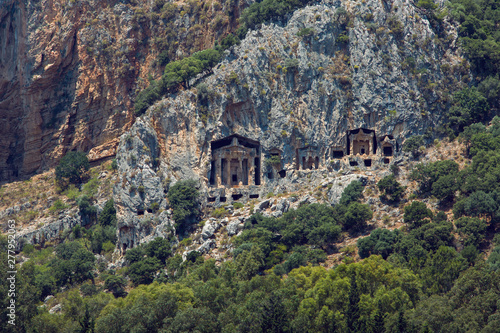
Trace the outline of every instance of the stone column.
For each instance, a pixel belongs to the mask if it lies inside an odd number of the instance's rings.
[[[242,159],[240,156],[238,159],[239,164],[239,168],[237,173],[238,181],[238,185],[243,185],[243,172],[242,163]]]
[[[215,171],[215,176],[216,186],[220,186],[222,183],[220,172],[221,172],[222,164],[220,155],[216,157],[216,161],[215,166],[216,170]]]
[[[247,163],[248,163],[249,174],[248,179],[248,184],[251,185],[255,185],[255,179],[254,175],[255,171],[254,161],[255,157],[252,155],[250,155],[250,156]]]
[[[229,187],[231,187],[231,156],[228,157],[230,158],[226,158],[227,162],[226,161],[226,166],[227,166],[225,171],[226,185]]]

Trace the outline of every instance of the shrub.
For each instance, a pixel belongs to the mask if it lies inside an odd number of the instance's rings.
[[[151,203],[151,204],[149,208],[149,212],[150,211],[154,213],[158,212],[159,208],[159,203],[155,202]]]
[[[403,147],[403,151],[412,153],[414,157],[418,156],[420,147],[424,145],[424,141],[422,136],[418,135],[417,136],[413,136],[404,141]]]
[[[294,70],[298,68],[299,67],[299,63],[298,59],[294,58],[290,58],[285,60],[284,67],[285,67],[290,70]]]
[[[268,165],[272,166],[277,167],[281,166],[281,159],[278,155],[275,155],[271,156],[265,160],[265,164]]]
[[[111,241],[107,241],[102,244],[102,249],[105,253],[109,253],[113,252],[115,248],[115,243],[114,245]]]
[[[404,189],[395,178],[395,176],[391,174],[391,175],[385,177],[379,181],[377,185],[379,189],[383,194],[379,195],[381,199],[386,199],[392,202],[396,202],[400,200],[403,193]]]
[[[82,195],[77,199],[77,203],[79,208],[80,215],[86,220],[91,222],[94,218],[96,214],[97,210],[95,206],[93,206],[91,200],[88,196],[84,195]]]
[[[310,1],[306,0],[300,0],[296,1],[288,0],[279,1],[275,0],[262,0],[264,1],[254,3],[243,11],[240,17],[240,21],[245,28],[241,27],[242,29],[254,29],[259,24],[276,18],[285,16],[286,14],[306,5]]]
[[[114,207],[114,201],[115,200],[111,199],[106,202],[106,203],[98,219],[99,224],[103,226],[115,226],[117,221],[116,214],[116,210]]]
[[[343,44],[347,44],[349,42],[349,38],[348,36],[344,34],[340,34],[337,38],[337,40],[336,38],[337,43]]]
[[[357,245],[359,249],[359,254],[361,258],[366,258],[373,254],[380,255],[385,259],[394,251],[394,246],[398,241],[400,237],[400,233],[399,230],[392,231],[385,229],[379,229],[374,230],[368,237],[361,238],[357,241]]]
[[[362,198],[363,186],[361,182],[357,181],[352,181],[344,190],[343,192],[339,203],[346,206],[350,204],[350,203],[358,200]]]
[[[67,196],[69,200],[76,200],[76,199],[80,194],[80,192],[78,188],[76,188],[74,184],[70,184],[63,194]]]
[[[186,180],[184,181],[180,181],[170,188],[167,195],[168,199],[173,211],[173,217],[176,222],[176,227],[184,227],[189,219],[199,215],[198,200],[199,193],[196,187],[196,182],[193,180]]]
[[[297,34],[298,37],[304,37],[309,36],[313,34],[314,34],[315,30],[312,28],[302,28]]]
[[[404,28],[402,23],[396,17],[392,16],[393,17],[389,17],[388,22],[389,27],[392,33],[396,38],[400,38],[403,37]]]
[[[364,204],[355,201],[348,205],[345,215],[344,229],[353,232],[357,232],[363,230],[366,226],[366,222],[372,218],[373,214],[368,205]]]
[[[111,292],[112,292],[115,298],[119,297],[123,297],[127,294],[126,293],[124,289],[126,285],[126,281],[125,280],[122,276],[111,275],[106,278],[104,286],[107,289]]]
[[[68,206],[63,202],[59,199],[57,199],[50,208],[49,211],[52,213],[56,213],[67,208]]]
[[[224,207],[220,207],[215,209],[214,210],[211,215],[216,218],[219,218],[226,215],[227,213],[226,209]]]
[[[91,178],[83,187],[82,192],[86,195],[91,198],[93,198],[97,195],[99,184],[99,182],[97,178]]]
[[[484,240],[487,228],[487,223],[482,219],[478,218],[464,217],[460,217],[455,223],[458,232],[462,237],[465,246],[472,245],[477,248],[481,243]]]
[[[413,201],[410,205],[406,206],[404,210],[404,222],[408,224],[410,228],[417,228],[428,222],[432,219],[433,215],[431,210],[426,207],[425,203],[418,201]]]
[[[55,171],[56,179],[60,182],[64,180],[74,184],[80,184],[83,176],[90,166],[87,156],[82,152],[78,152],[70,151],[61,159]]]

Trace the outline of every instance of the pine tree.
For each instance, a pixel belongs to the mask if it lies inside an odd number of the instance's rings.
[[[358,288],[356,280],[356,272],[351,277],[351,281],[349,295],[349,302],[346,317],[347,328],[349,332],[358,332],[359,324],[359,319],[360,315],[359,306],[360,297]]]

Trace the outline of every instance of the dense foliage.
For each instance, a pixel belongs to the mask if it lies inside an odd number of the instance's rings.
[[[346,188],[338,205],[305,204],[276,218],[256,214],[246,221],[243,232],[222,244],[231,249],[221,262],[204,258],[197,250],[186,253],[183,261],[176,239],[156,238],[147,244],[128,249],[124,268],[107,267],[97,254],[111,257],[116,241],[116,211],[110,199],[100,213],[94,205],[93,183],[86,184],[82,195],[76,198],[81,215],[89,221],[87,228],[78,226],[61,235],[62,244],[41,248],[25,245],[22,255],[30,259],[16,266],[16,326],[7,325],[8,283],[0,284],[0,326],[7,332],[360,332],[500,332],[500,237],[498,233],[500,210],[500,118],[493,118],[491,126],[484,126],[494,115],[500,91],[498,76],[498,0],[452,0],[449,8],[452,15],[460,24],[460,38],[479,84],[456,92],[451,100],[450,125],[467,145],[468,162],[447,160],[418,164],[410,177],[418,183],[418,192],[407,202],[401,200],[403,189],[394,176],[385,177],[377,184],[383,199],[404,205],[403,228],[391,230],[382,227],[371,231],[366,222],[374,216],[369,206],[361,203],[364,187],[360,182],[353,182]],[[219,59],[221,50],[237,42],[246,29],[283,15],[304,4],[299,2],[265,0],[251,6],[243,13],[241,35],[230,35],[214,48],[175,62],[167,61],[164,76],[139,95],[135,105],[139,114],[161,96],[211,68]],[[186,181],[172,185],[167,196],[179,231],[187,231],[199,215],[198,193],[195,182]],[[68,152],[56,171],[59,180],[80,184],[88,166],[82,157]],[[438,25],[443,11],[431,0],[419,0],[417,4]],[[7,281],[7,240],[0,235],[0,280]],[[416,136],[405,141],[403,150],[418,155],[427,138]],[[339,246],[348,234],[358,237],[357,250],[362,260],[355,262],[356,246]],[[207,107],[210,101],[208,87],[198,86],[198,103]],[[318,265],[326,263],[331,266],[332,254],[343,257],[343,262],[328,269]],[[62,304],[61,313],[48,313],[55,304]],[[395,35],[400,33],[401,25],[391,20]],[[305,39],[314,32],[301,29],[300,35]],[[48,294],[56,297],[40,306]],[[433,197],[439,201],[438,209],[432,207]],[[286,66],[292,70],[296,63],[290,60]],[[60,201],[55,207],[64,208]]]
[[[85,173],[90,168],[89,162],[85,154],[81,152],[70,151],[61,159],[55,171],[56,178],[59,182],[63,181],[75,184],[80,184]]]
[[[390,175],[385,177],[378,182],[377,185],[382,194],[381,194],[380,198],[394,203],[400,200],[403,193],[404,193],[404,189],[396,179],[394,175]]]
[[[190,221],[200,213],[198,199],[199,194],[196,186],[196,182],[192,180],[186,180],[184,181],[179,181],[169,189],[167,196],[169,203],[173,210],[173,217],[176,222],[176,228],[180,228],[183,229],[187,227]]]

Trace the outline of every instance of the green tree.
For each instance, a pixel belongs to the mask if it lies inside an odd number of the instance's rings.
[[[355,273],[352,273],[350,281],[350,286],[348,300],[348,305],[346,313],[346,325],[349,332],[359,332],[359,325],[360,311],[359,307],[360,297],[360,292],[359,292]]]
[[[190,307],[183,311],[179,311],[173,320],[164,325],[164,329],[163,332],[171,333],[182,332],[190,332],[209,333],[218,331],[218,321],[216,316],[208,309],[204,307],[196,308]]]
[[[432,188],[431,192],[435,197],[441,201],[441,203],[446,203],[454,200],[455,192],[457,189],[456,179],[456,175],[452,174],[449,175],[444,175],[439,178],[432,184]]]
[[[472,138],[477,134],[486,132],[486,128],[484,124],[480,123],[475,123],[468,126],[464,127],[464,130],[460,135],[463,139],[466,144],[467,151],[469,154],[469,150]]]
[[[362,193],[364,188],[361,182],[356,180],[354,180],[345,188],[343,192],[340,200],[339,203],[343,205],[347,206],[352,202],[360,200],[363,196]]]
[[[250,251],[243,251],[236,259],[236,265],[239,277],[243,280],[248,280],[257,274],[264,265],[264,255],[261,249],[257,245],[253,245]]]
[[[263,305],[263,309],[262,332],[272,332],[277,333],[284,332],[288,325],[288,316],[284,304],[283,300],[281,296],[275,292],[272,292],[270,296],[266,299]]]
[[[148,243],[145,247],[145,253],[150,257],[154,257],[158,259],[162,264],[165,264],[166,259],[171,255],[171,249],[169,241],[165,238],[157,237],[156,239]]]
[[[455,218],[459,218],[459,217],[464,215],[480,217],[486,217],[492,219],[495,215],[496,211],[498,210],[498,206],[496,201],[491,194],[486,193],[482,191],[476,191],[470,195],[470,196],[459,201],[454,205],[453,210]]]
[[[406,139],[403,145],[403,151],[412,153],[413,157],[417,157],[418,156],[420,147],[424,146],[424,141],[422,136],[418,135]]]
[[[114,275],[110,275],[106,278],[105,282],[104,287],[110,291],[111,292],[112,292],[114,297],[123,297],[127,294],[126,293],[124,289],[126,287],[126,283],[125,279],[121,276]]]
[[[492,252],[488,258],[487,262],[491,270],[495,271],[499,271],[500,269],[500,246],[498,246],[494,248]]]
[[[367,226],[366,222],[372,218],[373,214],[368,205],[357,202],[352,202],[347,208],[345,215],[345,220],[344,229],[349,230],[353,232],[357,232],[362,230]]]
[[[170,188],[167,195],[170,204],[173,210],[173,217],[176,222],[176,228],[185,228],[190,218],[196,217],[199,213],[198,200],[199,193],[196,187],[196,182],[193,180],[186,180],[184,181],[180,181]]]
[[[411,172],[410,179],[418,181],[420,186],[419,193],[436,195],[441,196],[443,199],[447,193],[449,193],[445,191],[451,187],[452,191],[454,185],[447,186],[443,183],[445,180],[455,185],[455,179],[453,178],[446,178],[439,183],[436,187],[433,187],[434,183],[438,181],[442,177],[457,177],[459,166],[455,161],[449,160],[444,160],[426,164],[418,164]]]
[[[107,201],[106,202],[102,211],[99,215],[98,221],[101,226],[115,226],[117,221],[116,214],[116,210],[114,207],[114,201],[115,200],[111,199]]]
[[[370,256],[372,254],[381,255],[385,260],[394,250],[394,245],[398,242],[401,237],[399,230],[392,231],[385,229],[378,228],[371,232],[370,236],[362,238],[357,241],[357,245],[359,249],[359,254],[361,258],[365,258]]]
[[[129,277],[135,286],[142,284],[150,284],[154,279],[157,272],[161,266],[161,262],[155,258],[148,257],[141,260],[130,265],[128,272]]]
[[[455,223],[458,232],[461,236],[463,240],[465,246],[472,245],[477,248],[481,244],[485,237],[487,228],[487,223],[483,220],[479,218],[475,217],[460,217]]]
[[[404,188],[400,184],[395,178],[396,177],[392,174],[385,177],[378,182],[377,185],[379,189],[382,193],[380,197],[383,199],[388,200],[392,202],[396,202],[400,200],[401,196],[404,192]]]
[[[57,181],[66,181],[70,183],[77,184],[82,183],[82,178],[85,173],[90,167],[88,159],[86,155],[82,152],[69,151],[60,161],[56,168],[55,173]]]
[[[424,284],[429,294],[441,294],[449,291],[452,287],[454,282],[462,271],[467,268],[466,260],[457,253],[453,248],[441,246],[434,255],[430,256],[427,261],[422,275],[424,279]]]
[[[80,215],[82,218],[82,225],[87,225],[93,223],[96,219],[97,212],[97,208],[92,204],[92,200],[87,196],[86,195],[82,195],[77,199],[77,203],[79,208]]]
[[[141,260],[144,258],[145,252],[143,246],[139,246],[127,250],[125,254],[125,259],[131,264],[132,264]]]
[[[406,206],[404,210],[404,222],[408,224],[411,229],[419,227],[426,223],[428,223],[433,216],[432,211],[426,207],[425,203],[418,201],[413,201],[410,205]]]
[[[456,128],[460,133],[464,127],[474,123],[480,122],[486,119],[488,115],[489,107],[487,100],[477,89],[476,87],[472,87],[463,89],[454,94],[455,105],[450,108],[449,113],[450,124]]]

